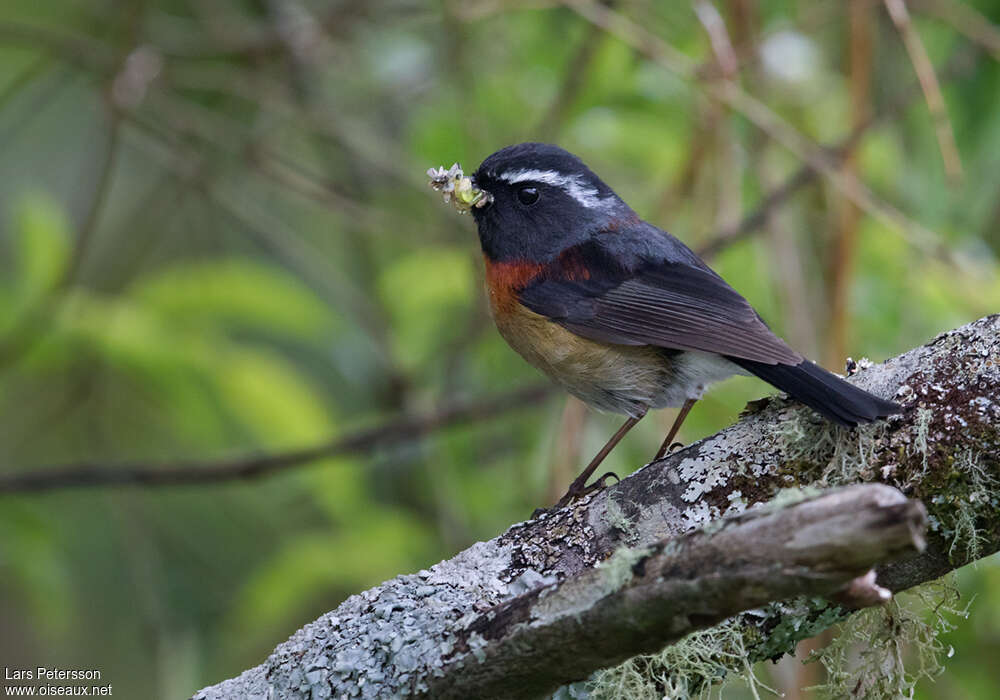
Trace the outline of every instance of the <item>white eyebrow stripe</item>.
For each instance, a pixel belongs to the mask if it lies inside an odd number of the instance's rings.
[[[523,169],[514,171],[501,173],[497,178],[512,184],[528,181],[532,181],[559,187],[583,206],[589,208],[606,208],[610,202],[608,198],[603,198],[599,196],[598,190],[585,184],[581,175],[566,175],[557,171],[530,169]]]

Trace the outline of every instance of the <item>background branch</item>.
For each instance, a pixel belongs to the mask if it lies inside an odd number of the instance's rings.
[[[211,483],[240,479],[252,479],[306,465],[317,460],[349,454],[365,453],[397,443],[416,439],[425,434],[456,425],[486,421],[504,413],[529,406],[545,399],[551,392],[551,386],[543,385],[517,390],[482,401],[453,403],[430,413],[397,419],[313,446],[285,452],[271,453],[257,453],[221,459],[207,459],[176,462],[134,462],[115,464],[85,462],[71,465],[26,470],[0,475],[0,494],[48,491],[59,489],[134,485],[149,486],[170,486]]]
[[[916,29],[912,23],[909,12],[903,0],[885,0],[885,5],[893,21],[900,33],[924,94],[929,110],[934,121],[939,147],[948,177],[954,182],[960,179],[962,175],[961,159],[956,144],[953,128],[934,68],[926,49]]]

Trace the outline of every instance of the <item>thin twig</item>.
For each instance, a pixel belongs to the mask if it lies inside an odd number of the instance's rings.
[[[973,7],[957,0],[916,0],[915,6],[924,12],[935,17],[948,24],[958,32],[990,53],[996,61],[1000,61],[1000,27],[994,24],[985,16]]]
[[[742,174],[732,129],[712,127],[709,136],[713,143],[717,168],[711,207],[716,226],[728,227],[737,223],[742,215],[741,179]],[[715,6],[707,0],[698,0],[694,5],[694,11],[708,34],[718,69],[717,81],[730,82],[738,86],[739,65],[725,21]],[[709,101],[709,122],[728,125],[731,110],[717,101]]]
[[[565,121],[569,110],[575,101],[585,83],[586,76],[597,50],[605,34],[600,27],[591,24],[573,56],[568,61],[560,89],[535,130],[542,140],[550,140],[559,132]]]
[[[962,178],[962,166],[947,108],[931,61],[918,32],[913,26],[904,0],[884,0],[885,5],[902,38],[924,94],[930,112],[935,124],[935,129],[946,172],[950,180],[954,182]]]
[[[711,98],[728,105],[826,179],[831,185],[878,221],[897,232],[914,247],[927,254],[964,268],[967,262],[957,253],[951,250],[937,234],[913,220],[897,208],[879,198],[864,184],[848,173],[843,172],[827,151],[811,141],[766,105],[731,82],[716,82],[702,85],[700,89]],[[565,0],[565,4],[587,20],[598,25],[687,82],[696,81],[696,65],[690,58],[661,38],[623,15],[591,0]]]
[[[89,249],[101,215],[105,209],[110,191],[118,155],[121,129],[120,118],[115,108],[110,107],[108,135],[98,176],[86,215],[81,225],[67,265],[57,286],[61,289],[71,286],[75,282]]]
[[[805,163],[781,184],[768,192],[757,207],[734,228],[721,231],[697,249],[699,256],[711,258],[729,246],[747,237],[765,224],[771,211],[804,187],[817,180],[820,173]],[[870,129],[893,118],[908,107],[922,93],[918,83],[902,92],[884,111],[877,115],[871,115],[863,122],[855,127],[849,135],[838,144],[825,149],[835,163],[840,163],[856,149],[865,133]],[[956,54],[942,73],[942,80],[947,81],[968,71],[964,54]]]
[[[808,165],[803,165],[781,184],[770,190],[753,211],[749,214],[735,227],[721,231],[700,246],[696,251],[702,258],[711,258],[735,243],[746,238],[766,224],[773,210],[780,206],[787,199],[804,187],[818,179],[818,173]],[[841,159],[854,148],[859,139],[848,138],[839,146],[831,150]]]
[[[170,486],[213,483],[242,479],[253,479],[298,467],[323,459],[351,454],[363,454],[391,445],[414,440],[427,433],[452,426],[481,422],[544,400],[552,390],[547,384],[516,390],[481,401],[452,403],[426,414],[399,418],[312,446],[286,452],[245,454],[234,457],[158,463],[149,461],[116,464],[88,462],[28,471],[24,470],[0,476],[0,494],[39,492],[71,488],[119,486]]]
[[[70,34],[40,26],[16,22],[5,21],[0,23],[0,42],[22,44],[30,48],[54,53],[66,59],[68,64],[105,71],[113,68],[114,58],[113,50],[87,36],[76,34]]]
[[[716,7],[706,0],[697,0],[694,4],[694,12],[708,34],[717,65],[722,77],[729,80],[733,79],[739,69],[739,62],[723,18]]]
[[[371,340],[378,359],[389,368],[391,364],[385,341],[387,330],[378,326],[380,317],[371,307],[371,299],[331,266],[328,257],[320,254],[315,245],[240,190],[232,187],[224,188],[214,183],[202,183],[199,192],[219,210],[238,223],[250,234],[270,250],[277,252],[282,260],[306,279],[333,298],[344,301],[350,316]],[[145,119],[134,113],[126,113],[126,118],[150,137],[169,146],[171,137],[179,133],[196,138],[207,145],[219,146],[191,124],[165,126]],[[188,180],[201,177],[199,172],[189,173],[185,164],[189,159],[168,158],[165,165],[180,177]]]
[[[13,326],[0,341],[0,370],[15,364],[27,353],[31,351],[49,328],[65,297],[63,293],[73,285],[87,251],[101,213],[105,206],[115,166],[120,132],[120,121],[113,112],[110,119],[108,136],[96,182],[87,210],[79,229],[67,264],[58,277],[41,295],[30,310],[23,313]]]
[[[262,28],[233,32],[231,23],[221,19],[216,22],[202,22],[207,25],[214,25],[215,32],[202,44],[190,42],[183,45],[160,45],[169,56],[182,59],[192,59],[197,61],[235,59],[264,59],[286,51],[288,44],[287,28],[274,23],[265,23]],[[347,20],[357,17],[366,17],[375,6],[363,0],[350,0],[346,2],[332,3],[329,9],[315,18],[314,29],[324,34],[341,35],[348,32],[352,24]],[[196,3],[196,7],[203,5],[211,8],[211,3]]]

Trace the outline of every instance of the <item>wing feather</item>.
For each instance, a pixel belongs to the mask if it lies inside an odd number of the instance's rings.
[[[632,345],[651,345],[674,349],[710,352],[767,364],[799,364],[803,358],[771,331],[747,301],[711,270],[681,261],[646,261],[632,270],[610,265],[588,265],[589,276],[575,279],[560,275],[558,270],[527,285],[518,295],[522,304],[579,335],[602,342]],[[591,249],[586,256],[592,264],[596,260]]]

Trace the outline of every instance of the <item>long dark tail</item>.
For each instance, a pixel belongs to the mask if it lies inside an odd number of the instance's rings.
[[[731,361],[817,411],[829,419],[847,427],[853,427],[860,423],[867,423],[881,417],[902,412],[902,408],[898,403],[882,399],[854,386],[810,361],[806,360],[797,365],[772,365],[731,357]]]

